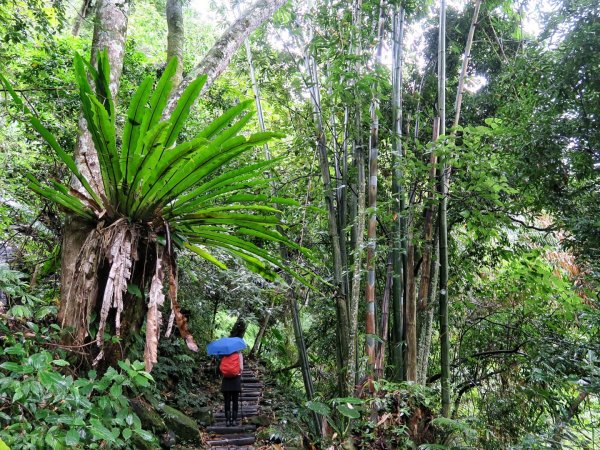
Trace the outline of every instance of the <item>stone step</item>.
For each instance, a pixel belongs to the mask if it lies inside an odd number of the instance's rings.
[[[218,447],[211,447],[212,450],[256,450],[254,446],[226,446],[222,447],[220,446]]]
[[[233,435],[233,434],[226,437],[221,437],[214,439],[209,439],[207,442],[208,445],[212,447],[219,446],[231,446],[250,445],[255,443],[255,438],[254,434],[241,434]]]
[[[256,407],[252,409],[245,409],[242,411],[238,412],[239,417],[243,417],[254,416],[258,415],[258,411]],[[226,418],[224,412],[218,412],[214,414],[214,420]]]
[[[232,434],[248,432],[252,432],[256,431],[256,425],[242,425],[226,426],[224,421],[220,424],[217,424],[207,427],[207,430],[209,433],[225,435],[228,434]]]

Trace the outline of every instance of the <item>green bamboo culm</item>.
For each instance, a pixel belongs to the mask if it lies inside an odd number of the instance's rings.
[[[440,157],[441,174],[440,183],[439,229],[440,243],[440,278],[439,309],[440,336],[441,370],[442,414],[445,418],[450,416],[450,379],[448,311],[448,251],[447,218],[448,171],[446,154],[442,145],[442,151]],[[440,6],[439,27],[438,70],[438,104],[440,120],[440,136],[445,136],[445,89],[446,81],[445,77],[446,65],[446,0],[441,0]]]

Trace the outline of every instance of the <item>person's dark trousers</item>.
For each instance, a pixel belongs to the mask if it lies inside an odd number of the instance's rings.
[[[239,392],[236,391],[232,392],[223,392],[224,395],[225,409],[226,425],[228,426],[233,425],[237,418],[238,412]],[[231,407],[233,403],[233,408]]]

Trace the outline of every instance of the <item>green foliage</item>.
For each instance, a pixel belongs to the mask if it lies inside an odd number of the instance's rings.
[[[217,171],[246,151],[282,135],[269,132],[255,133],[246,138],[239,133],[251,117],[251,113],[244,114],[239,120],[234,121],[251,103],[245,101],[231,108],[189,141],[173,146],[207,77],[200,77],[187,87],[168,120],[160,120],[170,94],[176,62],[173,58],[152,92],[152,79],[147,77],[135,93],[130,104],[121,140],[121,149],[117,148],[116,114],[108,85],[108,60],[105,53],[100,53],[97,69],[85,64],[79,55],[75,59],[75,70],[84,115],[98,154],[104,193],[96,192],[55,138],[28,109],[3,76],[3,83],[21,109],[26,112],[31,123],[85,188],[89,198],[54,180],[49,188],[30,176],[30,188],[57,203],[70,212],[88,220],[97,220],[106,215],[109,220],[125,217],[134,222],[168,222],[168,234],[178,246],[186,248],[214,264],[223,266],[205,247],[221,248],[242,260],[252,270],[269,279],[276,278],[271,266],[276,266],[302,279],[285,264],[242,236],[249,236],[285,244],[291,248],[305,251],[276,230],[278,210],[265,204],[292,201],[247,193],[249,187],[256,188],[267,185],[269,180],[262,177],[263,171],[277,160],[251,164],[214,176]],[[96,93],[91,88],[88,75],[95,81]]]
[[[345,440],[349,434],[353,419],[360,419],[362,408],[364,401],[358,398],[350,397],[336,398],[330,400],[325,403],[317,401],[310,401],[306,402],[305,406],[312,411],[324,417],[338,436],[341,441]]]
[[[10,308],[10,320],[0,322],[0,338],[2,342],[0,358],[0,438],[11,448],[33,449],[40,448],[62,449],[73,448],[138,448],[135,439],[156,443],[152,434],[142,429],[139,418],[131,411],[126,395],[138,395],[151,385],[154,378],[144,371],[144,364],[139,362],[119,361],[119,370],[110,367],[101,378],[92,370],[87,375],[78,378],[55,341],[58,336],[56,323],[48,325],[40,319],[52,311],[39,306],[42,301],[26,293],[27,285],[21,281],[22,275],[11,271],[0,270],[0,290],[11,295],[20,304]],[[27,304],[34,301],[36,314],[35,318]]]
[[[41,299],[29,291],[27,282],[25,281],[26,275],[18,271],[5,268],[0,265],[0,293],[3,293],[7,298],[9,308],[8,313],[11,316],[22,320],[31,319],[42,320],[48,315],[56,313],[56,307]]]

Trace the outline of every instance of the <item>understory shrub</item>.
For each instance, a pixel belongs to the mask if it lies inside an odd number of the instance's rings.
[[[21,282],[15,286],[0,285],[0,290],[9,294],[10,308],[6,314],[0,314],[0,441],[15,449],[87,449],[104,448],[137,449],[146,445],[150,448],[156,448],[157,441],[151,433],[143,429],[140,420],[130,407],[127,396],[141,395],[153,382],[152,376],[144,371],[144,362],[119,361],[119,369],[109,368],[101,377],[94,371],[89,371],[86,377],[78,377],[76,371],[65,358],[65,352],[57,342],[59,326],[53,322],[52,307],[44,308],[43,301],[31,294],[19,297],[28,287]],[[0,277],[6,281],[10,277]],[[37,314],[33,314],[34,305]],[[40,311],[47,313],[41,316]]]

